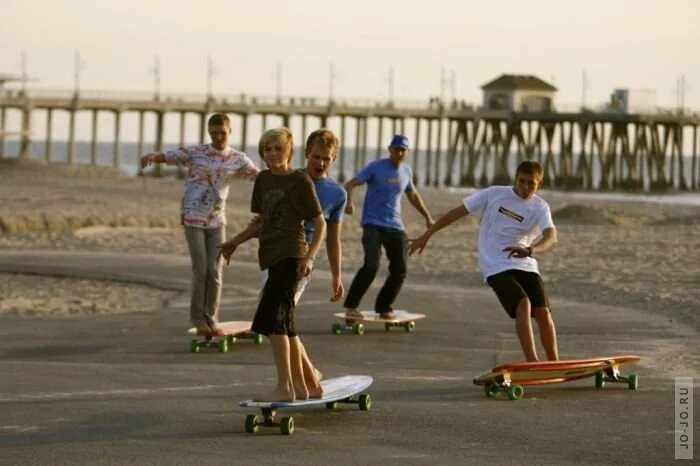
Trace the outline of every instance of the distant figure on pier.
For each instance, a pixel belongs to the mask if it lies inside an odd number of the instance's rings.
[[[557,234],[548,203],[534,193],[542,186],[544,173],[540,163],[533,161],[524,161],[517,167],[515,186],[493,186],[466,197],[462,204],[441,217],[419,237],[410,241],[409,254],[416,252],[422,253],[432,236],[457,220],[471,213],[481,219],[478,240],[479,264],[484,280],[493,290],[505,311],[516,321],[516,330],[526,361],[538,361],[530,318],[535,318],[540,330],[540,337],[548,360],[558,360],[558,351],[555,327],[549,306],[548,297],[539,273],[537,261],[534,257],[554,247],[557,242]]]
[[[187,167],[184,196],[182,200],[181,218],[191,259],[193,273],[190,318],[191,322],[199,331],[214,332],[218,331],[218,316],[222,285],[222,262],[217,260],[219,244],[224,240],[226,220],[225,207],[231,181],[237,178],[253,179],[259,171],[258,167],[243,153],[233,149],[228,143],[231,132],[231,122],[227,115],[218,113],[211,116],[208,121],[208,130],[212,143],[176,149],[161,153],[149,153],[141,158],[141,168],[155,163],[182,164]]]
[[[362,243],[364,251],[364,262],[353,280],[344,304],[348,316],[363,317],[358,308],[364,295],[376,276],[379,266],[382,246],[384,247],[389,263],[389,275],[376,298],[374,309],[383,318],[394,318],[392,305],[402,287],[407,271],[407,253],[408,241],[401,215],[401,195],[405,192],[409,201],[424,218],[428,229],[434,222],[414,184],[411,167],[404,163],[409,151],[409,141],[405,135],[394,135],[388,148],[390,157],[370,162],[352,179],[345,184],[348,197],[346,213],[352,215],[355,209],[351,194],[354,188],[366,183],[367,187],[363,208],[361,223],[363,230]]]

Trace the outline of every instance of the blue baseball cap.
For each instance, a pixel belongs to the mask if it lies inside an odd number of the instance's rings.
[[[407,137],[403,135],[394,135],[389,146],[391,148],[401,148],[408,149],[409,147],[409,141]]]

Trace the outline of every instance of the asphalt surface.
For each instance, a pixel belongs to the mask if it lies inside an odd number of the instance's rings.
[[[674,460],[674,376],[699,376],[698,330],[650,313],[595,304],[563,301],[552,296],[562,359],[637,353],[643,361],[622,371],[640,375],[640,389],[631,392],[623,383],[595,390],[593,378],[563,384],[526,388],[524,399],[510,402],[504,394],[491,400],[471,380],[495,365],[522,360],[514,329],[488,288],[460,288],[422,282],[409,277],[395,307],[427,314],[412,333],[368,326],[365,335],[333,335],[330,330],[340,306],[329,303],[327,272],[317,270],[297,311],[298,324],[308,352],[325,377],[352,374],[370,374],[375,380],[369,390],[373,403],[369,412],[348,404],[330,412],[323,407],[284,413],[296,417],[296,432],[287,437],[275,429],[262,429],[256,435],[244,432],[244,415],[257,412],[238,407],[238,401],[272,388],[275,374],[269,343],[236,342],[228,353],[189,353],[188,312],[189,261],[186,257],[93,253],[0,252],[0,271],[121,281],[180,291],[180,297],[158,311],[114,315],[46,317],[0,316],[0,464],[559,464],[671,464]],[[249,320],[254,313],[259,279],[256,265],[238,263],[226,268],[222,320]],[[363,302],[372,305],[379,278]]]

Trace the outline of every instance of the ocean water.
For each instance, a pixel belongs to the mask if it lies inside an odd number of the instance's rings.
[[[672,192],[665,194],[636,194],[621,192],[598,192],[592,190],[570,193],[579,199],[596,198],[690,205],[700,205],[700,192],[695,191],[688,193]],[[339,160],[332,168],[330,175],[337,179],[350,179],[362,165],[362,159],[355,163],[355,147],[345,147],[342,168]],[[124,141],[121,145],[121,157],[118,167],[128,174],[135,176],[138,172],[138,163],[140,156],[137,143]],[[407,162],[411,165],[419,186],[426,186],[427,162],[427,155],[424,150],[411,151]],[[97,146],[98,155],[96,161],[97,165],[106,166],[114,166],[114,144],[110,142],[100,142]],[[87,164],[91,163],[92,143],[80,140],[76,145],[76,163]],[[66,141],[54,141],[52,147],[52,161],[57,162],[68,162],[68,145]],[[448,154],[446,150],[442,150],[438,162],[438,187],[443,187],[447,172]],[[33,142],[30,149],[33,159],[46,160],[46,145],[42,142]],[[19,151],[19,140],[9,140],[5,142],[5,157],[16,157]],[[257,165],[263,166],[262,161],[257,152],[257,146],[248,146],[246,153]],[[683,159],[687,183],[690,183],[690,175],[692,168],[692,157],[686,155]],[[302,147],[296,147],[294,166],[301,167],[305,165]],[[380,154],[376,147],[368,147],[366,153],[366,162],[387,154]],[[487,179],[491,179],[495,171],[494,157],[489,157],[486,168]],[[450,175],[453,186],[457,184],[458,178],[459,160],[454,161],[454,172]],[[509,160],[510,172],[514,173],[517,163],[517,156],[513,153]],[[154,144],[146,141],[143,146],[143,154],[154,151]],[[593,176],[595,187],[599,182],[600,172],[594,164]],[[477,179],[481,177],[484,167],[478,164],[475,171]],[[178,143],[166,143],[162,146],[166,149],[178,147]],[[433,152],[431,159],[431,172],[434,172],[436,154]],[[450,188],[462,192],[471,192],[475,188]],[[643,170],[642,175],[648,189],[648,178]],[[434,173],[429,185],[435,186]]]

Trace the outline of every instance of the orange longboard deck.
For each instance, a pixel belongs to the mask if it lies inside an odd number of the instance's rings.
[[[497,366],[490,371],[481,375],[472,381],[477,385],[484,385],[492,381],[506,378],[510,381],[519,383],[521,385],[530,385],[563,382],[591,376],[602,370],[611,367],[638,362],[641,358],[635,355],[619,355],[617,356],[572,360],[549,361],[516,363]]]
[[[496,396],[501,392],[507,392],[509,399],[514,400],[520,399],[524,392],[523,386],[561,383],[595,376],[595,388],[602,388],[606,382],[627,383],[630,390],[636,390],[638,386],[638,378],[636,374],[631,374],[626,377],[621,375],[619,368],[623,365],[639,362],[641,358],[635,355],[617,355],[613,356],[585,359],[518,363],[501,365],[494,368],[490,371],[474,378],[473,383],[477,385],[483,385],[486,395],[491,398]]]

